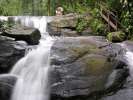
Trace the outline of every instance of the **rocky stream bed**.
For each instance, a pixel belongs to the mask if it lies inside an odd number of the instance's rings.
[[[126,61],[124,57],[126,51],[120,44],[116,43],[112,43],[108,41],[105,37],[101,36],[80,36],[76,37],[72,35],[70,36],[61,37],[56,40],[51,49],[50,60],[51,58],[51,68],[49,77],[50,81],[51,92],[51,100],[133,100],[133,81],[130,76],[128,66]],[[6,74],[10,72],[10,71],[15,63],[21,58],[25,55],[26,48],[29,48],[29,44],[32,44],[33,46],[39,42],[40,33],[34,29],[30,29],[29,33],[33,33],[38,34],[37,38],[32,35],[32,40],[36,39],[36,42],[26,42],[30,40],[29,35],[25,35],[25,31],[29,28],[20,28],[22,29],[17,28],[13,28],[10,36],[4,33],[0,35],[0,88],[0,100],[9,100],[11,95],[12,89],[18,77]],[[131,41],[122,42],[127,45],[129,48],[133,49],[133,42]],[[52,29],[48,29],[51,36],[53,34],[51,30]],[[72,28],[68,24],[67,28]],[[22,35],[25,37],[22,39]],[[18,39],[19,36],[21,39]],[[49,25],[53,22],[49,23]],[[50,28],[50,26],[47,27]],[[23,33],[19,34],[17,33]]]

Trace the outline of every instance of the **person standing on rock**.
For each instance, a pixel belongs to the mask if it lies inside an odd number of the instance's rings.
[[[64,9],[61,7],[57,7],[56,12],[56,16],[62,16],[63,14]],[[57,28],[57,32],[60,36],[61,35],[61,31],[60,24],[58,22],[56,26]]]
[[[64,9],[61,7],[57,7],[56,12],[56,16],[62,16],[63,14]]]

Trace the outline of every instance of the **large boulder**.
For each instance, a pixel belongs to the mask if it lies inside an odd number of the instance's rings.
[[[117,58],[117,57],[122,49],[120,45],[108,43],[104,37],[92,36],[88,37],[76,37],[78,38],[71,37],[63,38],[59,40],[56,41],[53,46],[51,52],[52,57],[51,64],[52,65],[51,70],[51,91],[52,97],[55,96],[53,97],[71,98],[81,96],[79,97],[85,96],[89,96],[94,95],[92,96],[98,97],[97,93],[98,94],[103,93],[103,94],[107,92],[108,91],[112,91],[111,88],[115,86],[115,88],[119,87],[119,82],[121,85],[126,78],[128,74],[128,70],[125,70],[125,64],[118,64],[119,63],[120,63]],[[118,68],[122,69],[120,70],[122,71],[115,71]],[[116,65],[116,58],[118,62]],[[118,77],[117,79],[118,72],[119,73],[120,73]],[[120,82],[119,78],[120,79],[122,80]],[[114,75],[114,70],[115,72],[115,74]],[[121,77],[124,76],[123,78]]]
[[[78,21],[79,17],[81,20],[81,18],[85,19],[89,19],[87,20],[91,19],[90,15],[88,14],[84,15],[72,14],[74,13],[70,14],[69,14],[61,16],[53,17],[53,20],[48,23],[48,31],[50,35],[54,35],[58,36],[62,35],[63,36],[67,36],[71,37],[73,36],[75,37],[81,35],[81,34],[80,34],[76,31],[77,23],[78,25]],[[84,32],[83,34],[87,34],[85,33],[88,32],[86,33],[90,32],[90,30],[87,32],[88,31]]]
[[[41,35],[39,30],[34,28],[28,27],[23,26],[19,24],[16,24],[14,25],[9,29],[2,33],[3,36],[6,36],[11,37],[16,39],[14,40],[23,40],[27,42],[28,44],[33,45],[38,44],[40,39]]]
[[[16,42],[11,39],[8,39],[4,37],[0,36],[0,73],[5,73],[9,72],[12,67],[20,58],[24,56],[25,52],[25,48],[27,48],[25,46],[20,44],[21,43]]]

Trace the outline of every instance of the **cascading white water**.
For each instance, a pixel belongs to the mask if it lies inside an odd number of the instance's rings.
[[[18,21],[18,19],[21,23],[22,24],[26,26],[31,26],[39,29],[41,33],[43,38],[40,41],[40,43],[37,48],[38,49],[34,49],[27,54],[27,55],[17,62],[15,66],[13,68],[10,74],[17,75],[18,77],[18,79],[14,88],[11,100],[48,100],[49,96],[48,79],[48,75],[50,64],[49,57],[50,53],[50,49],[52,45],[54,40],[50,37],[46,31],[47,17],[43,17],[45,16],[41,17],[14,17],[15,21]]]
[[[133,52],[132,52],[128,50],[125,55],[129,68],[130,75],[133,79]]]
[[[126,45],[126,44],[121,43],[120,45],[125,49],[126,49],[126,52],[124,58],[125,56],[125,60],[126,60],[128,65],[129,71],[131,78],[133,78],[133,52],[129,49],[128,48]]]

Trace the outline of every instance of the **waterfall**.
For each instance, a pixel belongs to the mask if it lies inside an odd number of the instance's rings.
[[[39,29],[43,38],[40,39],[40,42],[36,49],[31,50],[27,55],[17,62],[10,73],[10,74],[17,75],[18,77],[18,79],[16,83],[13,91],[11,100],[48,100],[49,98],[49,92],[48,79],[48,75],[50,66],[50,62],[49,58],[50,54],[50,49],[54,41],[55,40],[51,38],[46,31],[47,22],[48,18],[44,16],[42,17],[24,17],[20,16],[18,17],[14,17],[15,22],[16,21],[20,21],[20,23],[26,26],[34,27]]]

